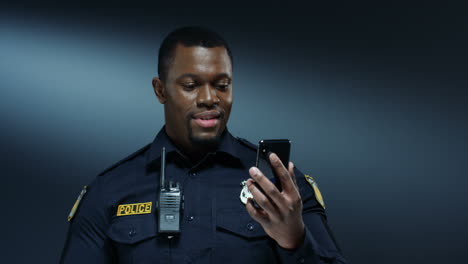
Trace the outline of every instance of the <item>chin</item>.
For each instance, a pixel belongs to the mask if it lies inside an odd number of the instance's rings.
[[[222,133],[220,129],[219,130],[208,133],[193,133],[189,133],[189,139],[192,144],[196,146],[204,147],[213,148],[218,146],[221,140],[221,135]]]

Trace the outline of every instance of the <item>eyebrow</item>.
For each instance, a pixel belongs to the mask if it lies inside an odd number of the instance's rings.
[[[180,80],[184,78],[202,79],[199,75],[194,74],[190,73],[185,73],[178,77],[177,80]],[[231,77],[226,73],[220,73],[215,76],[215,80],[221,79],[222,78],[226,78],[230,81],[231,81]]]

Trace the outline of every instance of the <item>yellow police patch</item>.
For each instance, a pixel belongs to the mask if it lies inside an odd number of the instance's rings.
[[[325,206],[323,198],[321,193],[316,182],[315,181],[310,175],[306,175],[306,173],[304,176],[306,180],[309,184],[314,190],[316,200],[318,201],[321,206],[325,209]]]
[[[145,203],[123,204],[118,206],[117,212],[117,216],[135,215],[140,214],[147,214],[151,213],[152,206],[152,202],[147,202]]]
[[[84,195],[86,194],[87,190],[87,186],[85,185],[80,193],[71,210],[68,216],[68,221],[70,222],[74,216],[81,201]]]

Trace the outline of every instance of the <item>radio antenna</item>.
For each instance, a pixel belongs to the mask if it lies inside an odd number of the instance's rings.
[[[166,156],[166,152],[165,147],[162,147],[161,154],[161,158],[160,175],[160,188],[161,190],[165,190],[165,172]]]

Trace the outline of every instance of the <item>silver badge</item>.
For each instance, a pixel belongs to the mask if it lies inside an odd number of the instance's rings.
[[[242,181],[240,185],[243,187],[240,194],[240,199],[243,204],[246,205],[247,203],[248,198],[252,198],[253,200],[253,196],[249,190],[247,186],[246,181]]]

